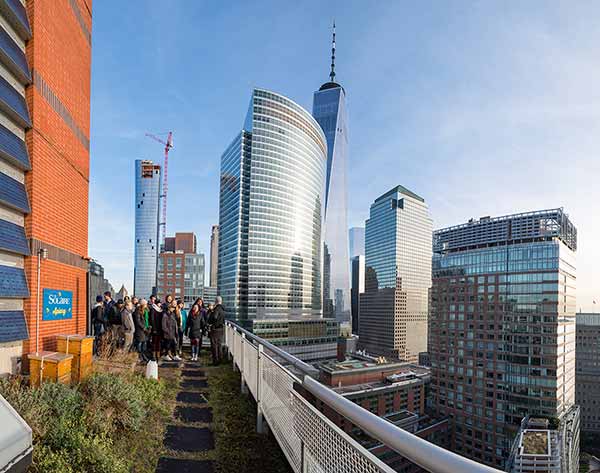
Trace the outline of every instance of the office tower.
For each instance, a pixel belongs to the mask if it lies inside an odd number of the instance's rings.
[[[419,353],[427,350],[428,292],[431,286],[431,251],[432,223],[427,205],[422,198],[400,185],[381,196],[371,205],[369,218],[366,222],[365,249],[365,283],[364,292],[360,297],[359,330],[359,346],[370,353],[410,362],[417,362]]]
[[[433,405],[440,415],[453,419],[453,450],[476,460],[495,466],[504,467],[517,431],[525,417],[561,419],[575,402],[575,307],[577,231],[562,209],[551,209],[492,218],[486,217],[434,232],[433,242],[433,280],[431,299],[429,352],[431,357]]]
[[[364,255],[359,255],[352,258],[351,263],[351,305],[352,327],[352,333],[359,335],[360,299],[361,294],[363,294],[365,289],[365,259]]]
[[[88,295],[88,313],[91,316],[90,312],[96,302],[96,296],[105,294],[103,293],[107,291],[114,295],[115,290],[108,280],[104,275],[104,268],[96,261],[90,259],[88,267],[87,291]]]
[[[261,89],[254,89],[243,129],[224,152],[221,162],[220,218],[218,270],[218,291],[223,298],[228,317],[239,320],[273,318],[288,318],[293,311],[296,316],[321,317],[321,213],[327,145],[323,132],[311,115],[298,105],[284,96]]]
[[[156,294],[157,270],[157,263],[159,248],[159,207],[161,191],[161,166],[149,160],[143,160],[137,159],[135,163],[135,236],[134,267],[134,296],[147,298],[152,294]]]
[[[333,303],[339,299],[345,308],[350,305],[349,282],[349,265],[347,227],[347,190],[346,192],[348,142],[345,91],[335,80],[334,62],[335,58],[335,24],[333,34],[330,80],[322,85],[314,94],[313,103],[313,116],[322,128],[327,141],[327,162],[325,182],[323,229],[323,313],[326,318],[334,317],[341,322],[349,320],[349,312]],[[342,298],[337,297],[341,290]]]
[[[88,224],[91,28],[91,7],[87,0],[81,0],[63,8],[55,8],[51,1],[30,0],[26,3],[19,1],[3,1],[0,10],[0,305],[0,374],[15,372],[23,355],[36,350],[36,339],[40,350],[54,348],[55,335],[59,333],[84,333],[86,329],[87,295],[86,291]],[[42,313],[47,304],[46,289],[61,291],[65,309],[65,316],[53,316]],[[41,263],[38,282],[38,253],[46,256]]]
[[[216,288],[217,284],[218,262],[219,233],[219,225],[213,225],[211,230],[210,251],[210,276],[209,280],[210,286]]]
[[[365,253],[365,227],[354,227],[349,229],[349,238],[350,258],[354,258],[355,256],[364,255]]]
[[[175,237],[165,237],[165,249],[159,254],[157,278],[157,294],[160,300],[164,300],[168,294],[173,295],[175,299],[182,300],[186,307],[190,307],[197,298],[204,297],[205,267],[205,255],[196,253],[196,234],[191,233],[176,233]]]
[[[581,408],[581,431],[586,432],[600,434],[600,313],[577,313],[576,320],[576,402]]]

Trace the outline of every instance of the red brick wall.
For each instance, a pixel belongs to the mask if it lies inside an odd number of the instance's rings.
[[[83,258],[88,255],[88,203],[89,181],[89,151],[66,121],[50,104],[36,85],[30,85],[26,92],[33,128],[26,133],[26,140],[33,169],[25,177],[32,210],[25,222],[27,236],[60,248]],[[27,0],[27,10],[34,38],[27,43],[27,56],[30,68],[42,78],[73,119],[75,125],[89,141],[90,125],[90,96],[91,46],[69,0]],[[86,306],[86,270],[48,259],[42,262],[41,288],[69,290],[73,292],[73,319],[61,321],[40,321],[40,341],[43,349],[54,349],[54,335],[61,333],[85,333],[87,313]],[[35,336],[37,296],[37,259],[34,255],[26,260],[25,266],[32,297],[25,302],[25,312],[29,328],[30,340],[24,342],[24,354],[35,349]],[[91,0],[74,0],[85,28],[91,32]]]

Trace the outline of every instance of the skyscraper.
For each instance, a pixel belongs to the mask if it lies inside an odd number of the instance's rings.
[[[350,258],[354,258],[356,256],[365,254],[365,227],[352,227],[349,231],[349,240],[350,254]]]
[[[431,300],[429,352],[431,357],[433,405],[441,416],[449,416],[454,424],[452,449],[481,462],[503,467],[509,455],[513,439],[525,416],[561,419],[575,402],[575,308],[577,231],[562,209],[553,209],[492,218],[486,217],[434,232],[433,242],[433,281]]]
[[[370,209],[370,217],[366,222],[365,289],[360,298],[359,329],[359,346],[370,353],[417,363],[419,353],[427,350],[428,293],[431,286],[431,252],[432,222],[425,200],[402,186],[397,186],[375,200]]]
[[[263,89],[254,89],[243,128],[222,156],[219,227],[218,290],[224,301],[228,317],[240,320],[269,318],[318,317],[322,316],[321,301],[321,214],[327,145],[323,132],[311,115],[301,107],[286,97]]]
[[[219,225],[213,225],[211,230],[210,251],[210,275],[209,281],[210,287],[217,287],[218,259],[219,235]]]
[[[357,255],[352,258],[351,263],[351,306],[352,328],[352,333],[359,335],[360,296],[364,293],[365,285],[365,259],[364,255]]]
[[[89,0],[81,0],[56,7],[52,1],[0,1],[0,302],[0,374],[15,371],[24,354],[36,351],[39,339],[39,351],[54,348],[55,335],[62,333],[86,333],[87,298],[86,283],[88,264],[88,220],[91,40],[92,9]],[[46,313],[48,292],[60,291],[65,302],[65,314]],[[41,261],[38,273],[38,255],[46,255]],[[26,358],[22,368],[27,369]]]
[[[348,242],[347,231],[347,190],[346,192],[348,142],[345,91],[335,80],[335,23],[333,33],[330,80],[322,85],[314,94],[313,103],[313,116],[324,131],[327,142],[327,163],[325,180],[323,246],[323,312],[325,317],[334,317],[340,321],[349,321],[349,312],[342,307],[350,307]],[[341,301],[341,305],[336,307],[335,300]]]
[[[159,249],[159,207],[161,191],[161,166],[150,161],[137,159],[135,163],[135,229],[134,274],[134,289],[133,294],[139,297],[148,297],[156,292],[157,270],[157,261]]]

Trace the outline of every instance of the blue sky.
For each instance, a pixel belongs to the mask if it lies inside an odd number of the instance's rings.
[[[337,78],[347,91],[350,121],[349,196],[349,226],[363,225],[372,200],[399,183],[423,196],[429,204],[436,228],[462,223],[470,218],[564,206],[579,230],[578,306],[591,311],[593,298],[599,301],[600,225],[600,2],[496,2],[304,1],[208,2],[193,0],[104,0],[94,3],[92,86],[92,135],[90,203],[90,255],[102,263],[113,286],[132,288],[134,215],[133,163],[136,158],[162,160],[162,146],[143,135],[174,130],[174,144],[169,165],[168,232],[195,231],[201,251],[208,253],[211,224],[218,222],[219,156],[242,125],[252,87],[259,86],[285,94],[310,111],[313,91],[328,78],[330,23],[335,16],[337,27]]]

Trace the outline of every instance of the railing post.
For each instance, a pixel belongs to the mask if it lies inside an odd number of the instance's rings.
[[[257,378],[256,391],[257,413],[257,422],[256,427],[257,433],[262,434],[264,433],[264,420],[262,408],[262,395],[261,391],[262,381],[262,375],[263,353],[263,345],[259,343],[257,353]]]
[[[247,343],[245,334],[243,333],[242,332],[242,336],[240,348],[240,362],[241,384],[241,391],[244,395],[248,393],[248,389],[244,378],[244,364],[245,352],[244,347],[245,343]]]

